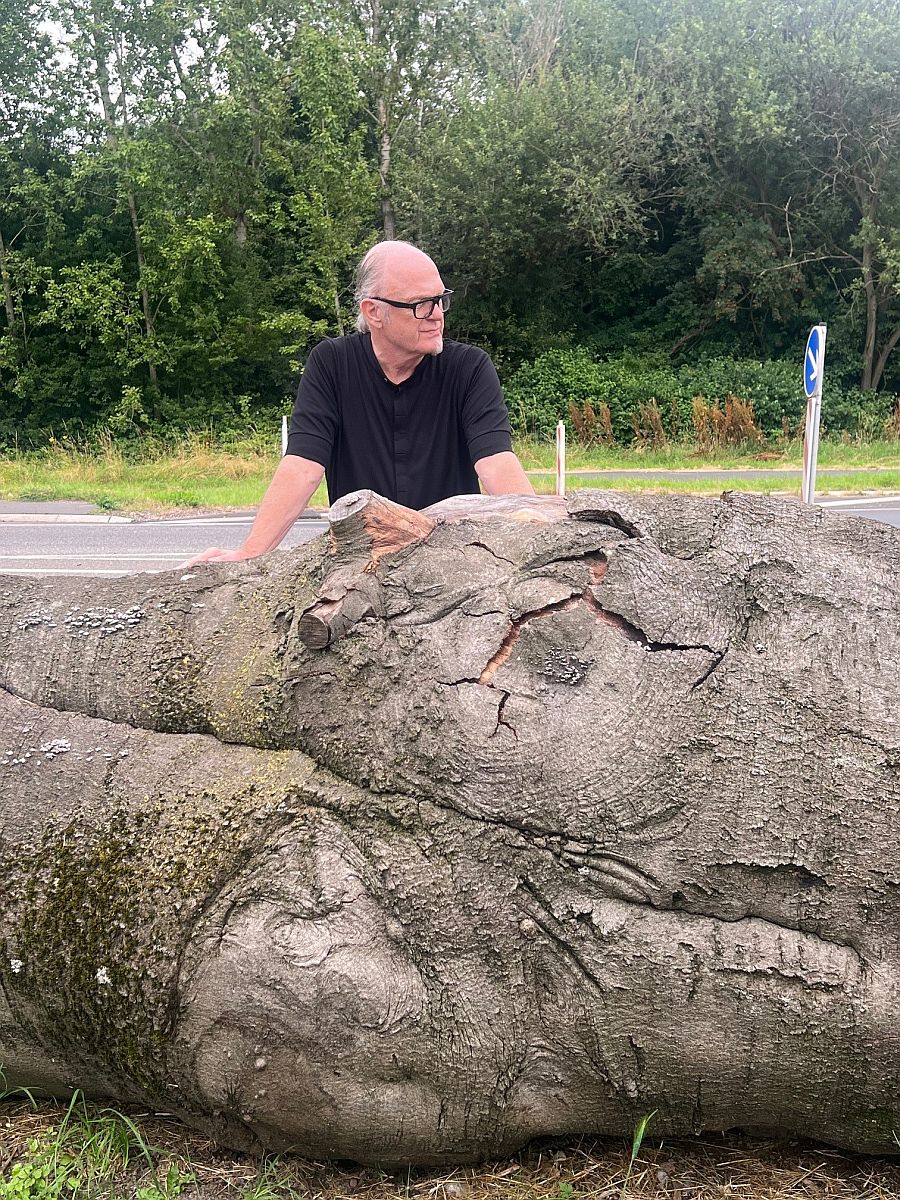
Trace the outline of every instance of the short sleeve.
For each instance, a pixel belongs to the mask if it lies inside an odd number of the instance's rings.
[[[327,350],[328,342],[316,346],[310,354],[300,380],[289,429],[287,453],[307,458],[327,468],[331,459],[338,428],[339,415],[337,389]]]
[[[482,351],[477,351],[477,358],[463,397],[461,414],[463,427],[471,459],[473,464],[483,458],[498,453],[510,451],[512,447],[511,431],[506,406],[497,372],[488,355]]]

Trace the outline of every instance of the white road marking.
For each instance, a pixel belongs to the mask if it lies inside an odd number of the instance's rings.
[[[157,561],[164,559],[171,559],[175,561],[180,561],[184,559],[186,552],[179,554],[162,552],[158,554],[98,554],[86,553],[34,554],[0,555],[0,561],[55,561],[66,560],[89,561]]]
[[[150,569],[140,572],[130,572],[121,570],[101,569],[79,570],[75,569],[33,568],[9,568],[0,570],[0,575],[22,574],[27,575],[38,575],[42,574],[55,575],[91,576],[95,575],[112,576],[122,576],[132,574],[156,574],[161,572]]]
[[[860,508],[867,508],[881,505],[892,506],[900,505],[900,496],[860,496],[850,499],[823,500],[816,502],[822,507],[837,507],[842,506]]]

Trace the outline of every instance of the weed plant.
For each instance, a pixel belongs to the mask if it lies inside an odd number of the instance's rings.
[[[0,1143],[0,1200],[69,1200],[73,1197],[110,1196],[127,1180],[133,1200],[176,1200],[193,1177],[175,1162],[168,1162],[161,1174],[157,1162],[160,1152],[151,1147],[132,1118],[111,1108],[91,1106],[77,1090],[65,1106],[58,1107],[53,1118],[37,1121],[23,1145],[12,1142],[8,1152],[4,1141]],[[34,1113],[40,1109],[32,1093],[23,1088],[19,1094],[26,1096]],[[2,1099],[16,1098],[8,1093]]]

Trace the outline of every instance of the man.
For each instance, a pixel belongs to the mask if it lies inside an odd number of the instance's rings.
[[[533,494],[533,488],[512,449],[509,423],[496,372],[488,356],[478,348],[443,339],[444,313],[451,298],[432,259],[407,242],[386,240],[367,252],[357,271],[358,334],[322,341],[312,352],[300,382],[286,452],[261,503],[249,536],[238,550],[210,549],[188,562],[242,560],[265,553],[280,543],[326,474],[330,502],[357,489],[368,488],[417,510],[453,494],[477,493],[479,481],[488,494]]]

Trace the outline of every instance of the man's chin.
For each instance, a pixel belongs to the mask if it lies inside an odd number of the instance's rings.
[[[443,349],[443,338],[441,337],[436,340],[427,350],[427,354],[431,356],[436,356],[440,355]]]

